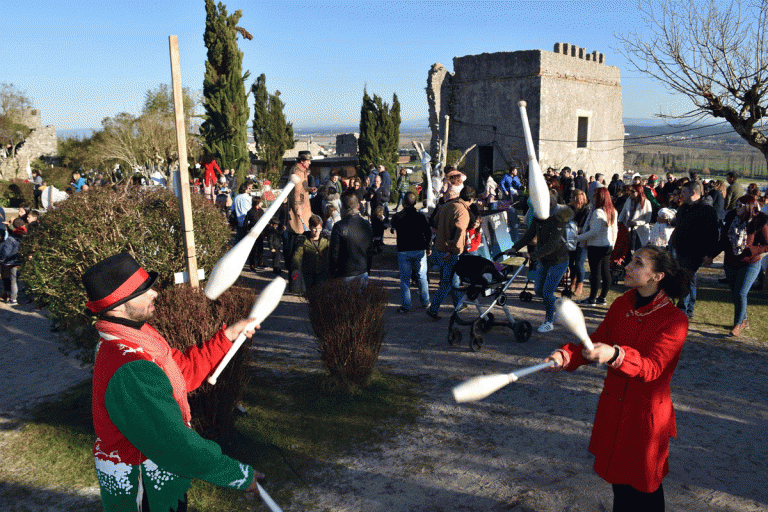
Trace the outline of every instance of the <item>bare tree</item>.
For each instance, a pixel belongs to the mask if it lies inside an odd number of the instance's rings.
[[[687,96],[693,104],[693,108],[685,114],[664,116],[668,117],[700,119],[708,116],[725,119],[742,138],[762,152],[768,162],[768,131],[763,125],[768,103],[768,43],[766,39],[768,28],[768,0],[731,0],[730,3],[698,0],[642,0],[640,7],[647,30],[617,36],[623,47],[622,52],[636,69],[659,80],[669,89]]]
[[[25,92],[19,90],[11,83],[2,83],[0,86],[0,144],[4,150],[6,145],[10,145],[10,150],[8,156],[14,156],[18,147],[24,142],[31,130],[22,121],[24,111],[32,107],[32,102]]]

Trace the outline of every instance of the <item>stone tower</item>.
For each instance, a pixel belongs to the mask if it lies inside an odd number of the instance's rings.
[[[474,55],[453,58],[454,72],[449,74],[441,64],[434,64],[428,74],[427,95],[432,133],[432,154],[436,154],[436,142],[444,133],[444,115],[450,115],[449,149],[465,149],[476,143],[478,147],[468,154],[464,169],[472,183],[478,184],[481,173],[517,165],[524,169],[527,159],[518,102],[525,99],[534,144],[541,167],[582,169],[590,175],[600,172],[608,175],[623,172],[623,136],[621,81],[618,68],[606,65],[603,54],[568,44],[556,43],[553,51],[533,50]]]

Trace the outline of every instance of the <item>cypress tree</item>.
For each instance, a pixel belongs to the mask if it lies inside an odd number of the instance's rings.
[[[283,154],[294,145],[292,124],[286,122],[283,109],[285,105],[280,98],[280,92],[278,91],[271,95],[267,92],[265,75],[261,74],[252,87],[255,100],[253,126],[253,130],[258,156],[265,160],[266,171],[281,171]]]
[[[249,77],[249,72],[242,74],[242,54],[237,43],[238,32],[246,39],[252,39],[251,35],[237,24],[243,13],[239,10],[228,16],[225,4],[219,3],[217,7],[212,0],[206,0],[206,26],[204,34],[204,41],[208,50],[203,87],[204,103],[204,121],[199,129],[204,141],[203,147],[205,151],[218,156],[220,167],[236,169],[238,182],[242,183],[250,164],[247,147],[247,127],[249,112],[244,82]]]
[[[266,75],[262,73],[253,85],[252,90],[254,97],[254,113],[252,126],[256,152],[259,158],[264,158],[264,153],[266,149],[267,138],[267,134],[269,130],[269,117],[268,113],[269,101],[269,95],[266,86]]]
[[[396,93],[393,97],[393,102],[391,107],[376,95],[371,98],[365,89],[361,110],[359,146],[359,160],[366,171],[371,163],[376,165],[384,164],[390,172],[393,172],[396,165],[399,145],[400,105]]]
[[[367,172],[368,167],[372,164],[378,165],[380,160],[378,153],[376,106],[368,94],[366,89],[364,89],[363,103],[361,108],[360,127],[360,134],[358,142],[359,154],[359,159],[364,171]]]

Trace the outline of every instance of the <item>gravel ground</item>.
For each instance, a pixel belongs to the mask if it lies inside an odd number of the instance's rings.
[[[534,333],[528,344],[513,343],[510,329],[496,326],[486,335],[482,351],[474,353],[467,349],[468,328],[464,328],[464,344],[451,348],[447,342],[449,306],[443,305],[441,322],[431,323],[421,309],[402,316],[394,313],[398,303],[398,278],[391,247],[377,259],[373,278],[392,287],[392,302],[387,311],[388,332],[380,354],[380,366],[387,371],[413,376],[419,381],[425,411],[412,428],[383,445],[361,450],[314,475],[326,485],[295,490],[293,504],[284,510],[383,511],[606,511],[611,509],[611,487],[594,474],[587,445],[605,370],[593,366],[574,373],[532,374],[477,403],[454,404],[449,390],[466,378],[486,373],[506,372],[541,361],[555,347],[573,338],[560,327],[547,334]],[[707,511],[768,511],[768,488],[764,485],[768,454],[761,445],[768,432],[768,404],[764,395],[768,378],[768,351],[764,340],[725,338],[723,329],[711,329],[694,322],[672,383],[673,399],[677,411],[678,437],[671,444],[670,472],[664,483],[668,511],[686,512]],[[29,305],[13,306],[0,305],[0,383],[0,461],[4,447],[13,442],[25,408],[90,376],[76,362],[61,355],[49,331],[49,322]],[[256,350],[264,366],[260,371],[278,371],[279,361],[291,361],[282,368],[318,368],[303,305],[297,297],[287,296],[260,332]],[[41,491],[48,504],[13,503],[11,510],[69,510],[73,503],[93,503],[93,488],[76,491]],[[521,303],[516,298],[523,281],[512,286],[511,314],[538,327],[544,315],[542,302]],[[586,312],[589,330],[594,329],[606,310],[599,308]],[[68,506],[51,505],[62,498]],[[266,283],[266,275],[255,278]]]

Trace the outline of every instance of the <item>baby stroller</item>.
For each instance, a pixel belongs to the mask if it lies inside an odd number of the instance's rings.
[[[630,258],[630,246],[633,234],[628,228],[619,222],[617,238],[615,245],[610,258],[609,267],[612,283],[620,282],[624,280],[626,266],[629,262]]]
[[[482,347],[483,341],[482,334],[490,331],[493,326],[502,325],[511,328],[516,341],[522,343],[531,339],[532,327],[528,321],[515,321],[508,308],[506,291],[526,266],[528,259],[524,257],[519,265],[501,265],[482,257],[473,255],[462,255],[453,269],[460,282],[456,290],[464,293],[449,320],[448,342],[453,347],[461,342],[462,332],[457,326],[470,326],[469,349],[474,352],[479,351]],[[478,314],[469,320],[462,319],[458,314],[466,306],[475,306]],[[507,320],[497,322],[491,310],[496,306],[501,306]],[[492,302],[485,308],[481,305],[480,300],[487,297],[492,298]],[[493,260],[498,260],[507,256],[501,252]]]

